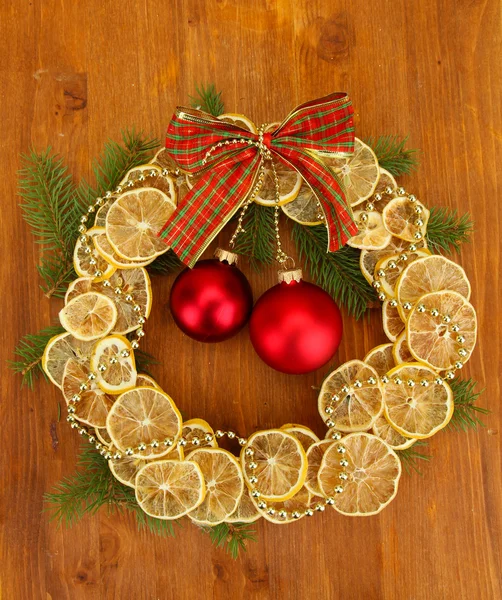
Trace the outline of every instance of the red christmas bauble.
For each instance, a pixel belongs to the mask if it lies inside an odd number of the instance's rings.
[[[341,341],[343,326],[339,308],[329,294],[316,285],[301,280],[301,270],[280,273],[280,283],[265,292],[258,300],[253,310],[250,321],[250,338],[257,353],[266,364],[279,371],[290,374],[304,374],[320,368],[333,357]]]
[[[251,287],[247,279],[235,264],[228,264],[236,259],[236,255],[224,251],[219,255],[225,258],[199,261],[192,269],[185,269],[177,278],[172,287],[170,297],[170,309],[176,324],[189,337],[202,342],[221,342],[235,335],[247,322],[252,309],[253,300]]]

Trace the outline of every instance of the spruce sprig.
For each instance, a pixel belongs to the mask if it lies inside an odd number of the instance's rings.
[[[195,85],[195,92],[194,96],[189,96],[192,107],[203,111],[217,117],[224,113],[225,109],[221,96],[222,91],[218,92],[214,84]]]
[[[244,231],[240,232],[236,239],[234,250],[237,254],[245,255],[249,257],[251,266],[256,270],[259,270],[260,266],[271,264],[274,259],[275,236],[274,215],[274,208],[262,206],[255,203],[251,203],[248,208],[243,221],[243,225]]]
[[[474,224],[468,212],[459,216],[456,210],[452,210],[445,207],[432,207],[427,227],[427,240],[428,246],[434,253],[441,253],[450,254],[460,249],[460,245],[470,240]]]
[[[400,458],[403,466],[408,475],[414,471],[419,475],[423,475],[418,465],[420,461],[425,461],[427,462],[431,460],[432,456],[428,454],[424,454],[418,451],[417,452],[417,447],[422,447],[427,446],[427,441],[419,440],[409,448],[402,450],[397,450],[396,452]]]
[[[147,270],[151,273],[156,275],[159,274],[166,274],[171,273],[180,269],[183,265],[179,259],[176,255],[172,250],[168,250],[167,252],[157,257],[151,264],[147,266]]]
[[[21,387],[25,384],[28,388],[33,389],[35,380],[41,375],[47,379],[45,372],[43,371],[41,362],[44,350],[49,340],[54,336],[61,333],[65,330],[59,326],[53,326],[45,328],[36,334],[27,334],[19,341],[14,351],[15,359],[7,362],[14,372],[22,375],[21,382]]]
[[[370,137],[364,140],[366,144],[370,146],[376,154],[380,166],[390,172],[393,176],[397,176],[409,174],[416,169],[419,163],[417,155],[418,150],[414,149],[406,149],[405,147],[408,140],[408,136],[402,138],[398,136],[389,136],[380,136],[376,138]]]
[[[361,273],[359,265],[359,258],[360,252],[352,247],[346,246],[335,252],[326,252],[328,241],[325,226],[305,227],[295,223],[292,234],[300,258],[304,263],[314,281],[347,308],[348,312],[357,319],[361,318],[365,313],[369,303],[376,300],[376,293]]]
[[[202,530],[209,534],[212,542],[216,547],[223,547],[234,560],[238,557],[240,550],[247,551],[246,543],[251,541],[256,542],[255,531],[250,524],[242,523],[222,523],[215,526],[209,527],[203,526]]]
[[[477,382],[471,378],[464,380],[455,377],[449,384],[453,392],[454,402],[454,411],[448,427],[452,429],[465,431],[470,428],[484,427],[485,425],[478,416],[480,415],[486,415],[490,413],[489,409],[475,405],[483,390],[476,391]]]

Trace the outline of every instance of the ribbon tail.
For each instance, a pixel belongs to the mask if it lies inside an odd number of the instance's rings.
[[[322,207],[328,232],[328,252],[334,252],[346,244],[347,240],[354,236],[358,230],[357,226],[353,219],[352,211],[346,201],[342,186],[333,172],[319,159],[312,154],[297,148],[290,150],[284,146],[280,150],[280,156],[288,161],[292,167],[296,169],[312,189]]]
[[[254,148],[241,153],[237,162],[235,157],[230,157],[217,164],[200,179],[182,200],[174,214],[158,234],[171,248],[183,263],[192,268],[206,248],[245,201],[254,184],[261,158]]]

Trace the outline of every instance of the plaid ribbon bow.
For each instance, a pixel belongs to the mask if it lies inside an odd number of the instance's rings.
[[[336,93],[305,103],[294,109],[274,132],[255,134],[236,125],[224,122],[206,113],[194,109],[178,108],[168,127],[166,141],[167,152],[183,172],[202,175],[194,186],[184,197],[175,212],[159,234],[185,264],[193,266],[207,246],[242,205],[255,185],[261,161],[273,156],[289,167],[297,170],[315,194],[323,210],[328,231],[328,251],[335,251],[357,232],[341,186],[336,176],[323,162],[321,153],[352,154],[354,146],[353,111],[350,99],[345,93]]]

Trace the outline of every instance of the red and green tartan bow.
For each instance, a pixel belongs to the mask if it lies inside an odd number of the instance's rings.
[[[357,232],[340,183],[332,171],[324,164],[320,155],[314,152],[351,154],[354,148],[353,110],[350,99],[345,93],[336,93],[301,105],[294,110],[274,132],[258,135],[200,111],[187,108],[178,108],[167,129],[166,150],[183,172],[202,175],[192,189],[184,196],[175,212],[159,234],[184,263],[192,267],[207,246],[246,200],[254,185],[265,150],[289,167],[297,170],[315,194],[323,210],[328,231],[328,251],[335,251]]]

